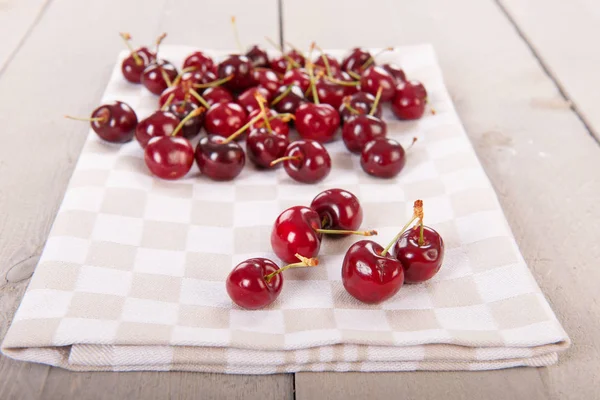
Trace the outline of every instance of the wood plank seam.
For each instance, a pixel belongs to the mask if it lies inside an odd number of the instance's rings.
[[[576,103],[572,100],[563,84],[560,81],[556,75],[555,75],[536,49],[531,41],[517,23],[509,11],[501,0],[494,0],[494,1],[502,13],[513,27],[519,36],[525,43],[541,67],[544,72],[550,79],[556,87],[563,99],[568,103],[570,108],[582,123],[585,129],[598,145],[600,146],[600,132],[595,132],[590,123],[582,113]]]

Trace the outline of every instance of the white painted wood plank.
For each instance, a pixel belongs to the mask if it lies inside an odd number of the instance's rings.
[[[597,262],[600,257],[597,230],[600,225],[600,181],[596,178],[600,167],[600,149],[576,116],[496,3],[492,0],[424,0],[417,2],[398,2],[393,0],[347,1],[342,5],[334,0],[306,0],[301,2],[289,1],[285,3],[285,38],[305,48],[315,39],[324,48],[347,48],[360,45],[378,47],[429,42],[435,46],[451,95],[479,157],[494,186],[521,249],[536,278],[575,344],[560,360],[558,365],[550,368],[477,372],[360,374],[304,373],[295,375],[297,399],[338,398],[347,395],[358,398],[387,399],[392,394],[406,398],[433,399],[508,399],[519,398],[542,399],[576,399],[597,397],[599,388],[600,311],[596,283],[600,277]]]

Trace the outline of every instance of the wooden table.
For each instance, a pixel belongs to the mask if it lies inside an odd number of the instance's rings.
[[[600,144],[594,135],[600,133],[600,74],[596,71],[600,62],[600,8],[594,0],[477,0],[365,1],[303,0],[206,1],[190,0],[102,1],[52,0],[0,0],[0,279],[0,339],[4,335],[38,259],[85,138],[88,127],[61,119],[62,114],[84,115],[97,105],[116,55],[122,46],[116,32],[128,29],[139,42],[147,42],[165,30],[170,34],[167,42],[217,48],[234,48],[228,17],[235,12],[244,43],[262,42],[265,34],[278,39],[280,22],[286,39],[306,48],[313,39],[325,48],[345,48],[358,45],[378,47],[429,42],[435,45],[454,102],[480,159],[495,188],[525,258],[574,344],[554,367],[478,372],[354,373],[299,373],[294,375],[242,376],[189,373],[78,373],[0,358],[0,399],[125,399],[200,398],[315,399],[324,398],[515,399],[596,399],[600,388],[600,311],[598,294],[600,247],[598,240],[600,229]]]

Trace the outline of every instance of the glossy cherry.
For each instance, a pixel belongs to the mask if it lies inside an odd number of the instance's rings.
[[[249,159],[259,168],[272,168],[271,163],[275,160],[284,156],[289,143],[287,135],[277,133],[274,131],[270,131],[264,127],[251,130],[247,137],[246,144],[246,152]]]
[[[109,142],[118,143],[122,143],[130,141],[134,135],[136,126],[138,122],[137,116],[133,109],[126,103],[120,101],[116,101],[99,106],[93,111],[90,118],[82,118],[67,116],[67,118],[77,120],[89,121],[92,129],[102,139]]]
[[[183,137],[163,136],[152,138],[146,145],[144,153],[144,157],[146,164],[151,172],[158,177],[169,180],[173,180],[181,178],[187,174],[193,165],[194,159],[194,150],[189,140]]]
[[[150,63],[154,61],[155,57],[154,53],[144,46],[134,50],[130,43],[131,36],[126,33],[121,33],[120,36],[122,37],[130,51],[130,55],[124,59],[121,65],[122,73],[126,80],[133,83],[140,83],[142,74],[144,70]]]
[[[391,178],[398,175],[405,165],[406,159],[404,148],[395,140],[387,138],[381,138],[368,142],[362,150],[360,161],[362,169],[369,174],[377,177],[386,178]]]
[[[359,81],[358,81],[352,77],[346,72],[344,71],[343,70],[337,78],[340,81],[346,83],[346,84],[341,86],[345,89],[345,96],[350,96],[358,92],[359,92],[359,84],[358,86]]]
[[[331,106],[336,110],[338,110],[342,103],[344,98],[347,94],[347,90],[346,87],[328,79],[319,79],[315,84],[320,103],[327,104]]]
[[[329,154],[323,145],[316,141],[312,140],[300,140],[291,143],[286,150],[284,156],[272,162],[271,165],[279,162],[283,162],[285,170],[290,177],[299,182],[308,183],[315,183],[321,181],[330,173],[331,167],[331,159]]]
[[[345,59],[344,57],[341,67],[343,71],[350,71],[354,73],[359,75],[363,72],[365,63],[371,58],[371,54],[366,50],[362,48],[353,48]]]
[[[424,113],[427,100],[427,92],[421,83],[416,81],[400,82],[396,87],[395,95],[392,101],[392,110],[399,119],[408,120],[413,120],[421,118]]]
[[[212,87],[205,90],[202,94],[202,96],[210,106],[220,103],[233,103],[234,101],[233,95],[226,89],[222,87]]]
[[[370,114],[374,103],[375,103],[375,96],[362,92],[358,92],[350,96],[345,97],[339,111],[341,118],[344,122],[353,115],[360,114]],[[381,104],[377,104],[375,111],[372,115],[381,118],[382,112]],[[347,102],[348,106],[345,106]]]
[[[135,137],[142,148],[145,148],[149,140],[155,137],[166,136],[170,136],[175,130],[181,121],[179,118],[170,112],[159,110],[153,113],[146,118],[141,120],[137,125],[135,131]]]
[[[277,112],[282,113],[286,113],[295,114],[295,113],[299,106],[303,104],[307,101],[301,88],[295,85],[291,85],[289,86],[281,86],[276,93],[274,98],[271,103],[272,108],[274,108]]]
[[[289,127],[288,122],[292,114],[279,114],[273,110],[269,110],[265,113],[269,119],[269,124],[273,132],[283,136],[288,137],[289,135]],[[256,122],[250,126],[250,130],[258,129],[265,127],[265,121],[262,119],[260,119]],[[248,120],[251,120],[259,114],[260,110],[256,110],[248,115]]]
[[[321,227],[325,229],[345,230],[356,231],[362,223],[363,217],[363,212],[358,198],[347,190],[335,188],[326,190],[318,194],[311,202],[310,207],[318,213],[321,221]]]
[[[381,101],[386,102],[392,99],[395,94],[396,79],[383,68],[378,66],[371,66],[365,70],[361,76],[360,85],[360,89],[375,96],[380,87],[382,88]]]
[[[396,84],[407,81],[406,80],[406,76],[403,70],[398,66],[394,64],[388,63],[384,64],[380,66],[387,71],[396,81]]]
[[[189,139],[197,135],[200,131],[203,125],[205,114],[205,112],[203,112],[198,115],[192,118],[187,120],[184,124],[181,130],[183,136]],[[199,107],[195,104],[190,102],[183,101],[181,102],[176,102],[172,103],[169,107],[169,111],[177,117],[181,121],[193,111]]]
[[[169,87],[171,83],[175,80],[178,74],[177,69],[172,64],[165,60],[157,59],[146,68],[143,72],[141,80],[142,84],[152,93],[159,96],[163,91]]]
[[[426,281],[432,278],[441,268],[444,257],[444,243],[439,233],[430,227],[422,225],[416,225],[404,233],[395,244],[393,248],[395,256],[403,265],[405,276],[406,283],[418,283]]]
[[[297,69],[292,69],[286,72],[283,77],[282,80],[283,85],[289,86],[290,85],[297,85],[301,89],[303,93],[306,93],[309,87],[310,83],[310,77],[308,73],[305,69],[299,68],[295,68]]]
[[[196,51],[187,56],[183,64],[183,69],[188,69],[194,67],[196,72],[203,73],[209,71],[214,72],[215,66],[213,59],[204,53],[200,51]]]
[[[234,303],[243,308],[251,310],[259,309],[267,306],[275,301],[281,292],[283,284],[283,275],[279,273],[274,275],[268,281],[266,277],[280,269],[272,260],[264,258],[251,258],[240,263],[231,271],[226,280],[226,289],[229,296]]]
[[[328,54],[322,54],[318,58],[314,60],[314,65],[326,74],[332,77],[337,77],[341,74],[342,69],[338,61],[332,56]]]
[[[340,124],[340,118],[339,114],[335,108],[328,104],[322,104],[304,103],[298,107],[295,114],[296,128],[302,138],[308,140],[314,140],[323,143],[332,141]]]
[[[241,173],[245,164],[245,153],[238,143],[234,141],[227,142],[225,137],[213,135],[202,137],[198,143],[195,152],[195,156],[196,162],[202,174],[216,181],[228,181],[233,179]]]
[[[252,65],[247,56],[235,55],[230,55],[220,62],[217,68],[217,74],[218,78],[225,78],[231,75],[234,77],[223,85],[232,92],[240,92],[251,86],[254,82],[252,75]]]
[[[239,95],[237,99],[237,103],[243,107],[245,111],[249,114],[260,109],[256,96],[259,94],[269,102],[271,98],[271,93],[263,87],[257,86],[248,89]]]
[[[247,119],[247,115],[243,108],[239,104],[233,103],[219,103],[211,106],[206,113],[204,124],[206,130],[209,135],[217,135],[226,138],[230,136],[243,126]]]
[[[270,94],[274,97],[281,84],[278,75],[273,71],[269,69],[265,68],[254,68],[252,74],[253,79],[256,85],[260,85],[270,92]]]
[[[387,131],[387,124],[382,120],[374,116],[362,114],[358,115],[353,115],[347,119],[342,128],[342,138],[344,143],[348,150],[354,153],[361,153],[366,144],[373,140],[386,137]]]
[[[317,212],[308,207],[302,206],[296,206],[288,209],[281,213],[275,221],[273,227],[271,234],[271,244],[273,251],[279,258],[285,262],[294,262],[296,258],[295,254],[301,254],[307,257],[315,257],[318,253],[320,248],[322,235],[317,230],[321,228],[320,222],[320,218]]]
[[[257,45],[253,45],[246,53],[245,55],[251,62],[253,67],[267,67],[269,64],[269,60],[267,52],[261,48]]]

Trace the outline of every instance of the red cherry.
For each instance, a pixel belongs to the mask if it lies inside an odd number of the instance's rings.
[[[432,278],[441,268],[444,256],[444,243],[438,232],[424,225],[421,238],[421,226],[417,225],[415,227],[405,232],[397,241],[394,246],[394,251],[395,257],[403,264],[406,283],[418,283],[426,281]]]
[[[210,107],[210,109],[206,112],[204,125],[208,134],[211,135],[218,135],[227,138],[242,127],[246,121],[247,118],[246,113],[240,105],[235,103],[219,103]]]
[[[337,79],[342,82],[346,83],[347,84],[341,86],[345,89],[345,96],[350,96],[360,91],[359,90],[357,83],[359,83],[359,81],[357,81],[353,78],[346,72],[342,71]]]
[[[289,144],[288,136],[274,132],[269,132],[267,128],[263,127],[257,129],[251,130],[247,137],[246,146],[247,144],[246,151],[249,159],[259,168],[271,168],[271,162],[279,158],[284,156],[286,150]]]
[[[394,64],[386,63],[388,64],[383,64],[381,67],[387,71],[396,81],[396,84],[407,81],[406,80],[406,76],[404,72],[401,68]]]
[[[130,55],[123,60],[121,67],[123,75],[128,82],[136,83],[140,83],[142,74],[146,67],[155,60],[155,54],[145,47],[141,47],[136,50],[134,50],[130,43],[131,36],[127,33],[120,33],[121,38],[122,37],[130,51]]]
[[[232,180],[241,173],[245,163],[245,155],[243,150],[237,142],[233,141],[227,141],[223,136],[205,136],[200,139],[195,151],[195,156],[196,162],[202,174],[216,181],[225,181]]]
[[[262,49],[257,45],[253,45],[245,54],[247,58],[251,61],[253,67],[267,67],[269,64],[269,59],[266,51]]]
[[[327,229],[356,231],[362,223],[363,217],[363,213],[362,208],[358,199],[355,195],[343,189],[328,189],[318,194],[312,201],[310,207],[318,213],[321,223],[322,228]]]
[[[369,240],[362,240],[353,244],[347,251],[343,261],[341,274],[344,287],[352,296],[364,303],[375,304],[382,302],[392,297],[400,290],[404,281],[404,274],[401,262],[385,252],[383,247],[377,243]]]
[[[187,120],[184,124],[182,128],[182,135],[188,139],[193,137],[197,135],[200,131],[203,125],[205,114],[205,112],[203,112],[198,115],[192,118]],[[184,102],[176,102],[172,103],[169,107],[169,111],[177,117],[181,121],[192,112],[199,107],[195,104],[188,102],[182,101]]]
[[[234,303],[241,307],[252,310],[262,308],[274,302],[279,295],[281,291],[283,283],[283,277],[280,273],[273,275],[273,277],[267,281],[266,277],[280,269],[273,261],[263,258],[253,258],[244,261],[236,266],[230,273],[226,280],[226,289],[229,296]]]
[[[377,66],[371,66],[365,70],[361,76],[360,85],[360,89],[375,96],[380,87],[382,88],[381,101],[385,102],[390,100],[394,97],[396,81],[384,68]]]
[[[260,94],[264,98],[268,101],[270,101],[271,95],[269,91],[264,88],[257,86],[248,89],[239,95],[237,99],[237,103],[243,107],[248,114],[258,110],[260,113],[260,108],[256,96]]]
[[[184,84],[180,84],[171,86],[165,89],[161,94],[159,98],[159,108],[162,108],[169,100],[171,103],[184,101],[193,103],[196,105],[200,105],[199,101],[196,97],[192,96],[190,91],[191,87],[189,83]]]
[[[202,96],[210,106],[220,103],[233,103],[234,101],[233,95],[226,89],[222,87],[212,87],[205,90],[202,94]]]
[[[183,64],[183,69],[195,68],[195,72],[204,73],[209,71],[212,72],[214,71],[215,67],[214,63],[211,57],[200,51],[196,51],[186,57]]]
[[[408,120],[420,119],[424,113],[427,100],[427,92],[421,83],[416,81],[400,82],[396,88],[395,95],[392,101],[392,110],[399,119]]]
[[[275,92],[276,93],[280,86],[280,80],[277,74],[273,71],[269,69],[263,68],[254,68],[252,75],[256,85],[260,85],[270,92],[271,96],[275,96]]]
[[[293,49],[287,53],[287,57],[288,57],[301,67],[305,67],[305,58],[301,53],[301,52],[296,49]]]
[[[316,231],[321,228],[319,214],[310,208],[302,206],[295,206],[286,210],[279,215],[274,224],[271,235],[271,245],[274,252],[277,256],[285,262],[293,263],[296,259],[295,254],[301,254],[307,257],[314,257],[318,254],[320,247],[322,235]]]
[[[179,118],[170,112],[166,111],[158,110],[138,123],[135,129],[135,136],[142,148],[145,148],[149,140],[154,137],[165,136],[170,136],[179,124],[180,120]]]
[[[305,183],[315,183],[324,179],[329,173],[331,169],[331,159],[328,152],[323,145],[316,141],[312,140],[301,140],[293,142],[289,145],[283,157],[273,161],[271,165],[281,162],[284,162],[284,168],[290,177],[297,181]]]
[[[89,121],[92,129],[102,139],[109,142],[118,143],[122,143],[130,141],[134,135],[136,126],[138,122],[137,117],[133,109],[126,103],[119,101],[105,104],[100,106],[93,111],[90,118],[82,118],[66,116],[66,118],[77,120]]]
[[[173,180],[181,178],[187,174],[193,165],[194,157],[194,150],[188,139],[182,137],[166,136],[154,137],[147,143],[145,148],[144,157],[145,162],[152,174],[163,179]]]
[[[360,114],[370,114],[376,99],[373,95],[362,92],[358,92],[343,99],[343,103],[340,107],[339,111],[341,118],[344,122],[353,115]],[[378,118],[381,118],[382,112],[381,104],[377,104],[375,111],[372,115]]]
[[[338,61],[333,56],[323,53],[314,61],[314,65],[329,76],[334,77],[338,77],[342,70],[340,65]]]
[[[289,135],[288,114],[281,115],[273,110],[268,110],[267,115],[269,119],[269,123],[273,132],[283,136],[288,137]],[[265,125],[264,119],[260,119],[254,123],[250,126],[250,130],[258,129],[266,126]],[[248,120],[251,120],[257,116],[260,112],[260,110],[256,110],[248,115]]]
[[[341,106],[343,99],[347,93],[346,87],[328,79],[319,79],[315,84],[320,103],[327,104],[331,106],[336,110]]]
[[[384,138],[387,132],[387,124],[382,120],[374,116],[361,114],[349,117],[342,127],[342,138],[348,150],[354,153],[361,153],[367,143],[375,139]]]
[[[293,84],[293,85],[299,86],[303,93],[306,93],[309,87],[310,83],[310,77],[308,73],[305,69],[297,68],[287,71],[284,75],[282,81],[283,85],[289,86]]]
[[[141,82],[152,94],[159,95],[176,79],[178,74],[177,70],[172,64],[165,60],[156,60],[145,68],[142,75]],[[164,79],[166,75],[168,81]]]
[[[397,175],[403,168],[406,162],[405,152],[403,147],[397,141],[390,139],[382,138],[368,142],[365,146],[361,153],[361,166],[365,172],[376,177],[387,178],[391,178]]]
[[[223,85],[228,89],[235,92],[240,92],[251,86],[253,84],[252,71],[252,65],[250,61],[246,56],[238,55],[230,55],[222,61],[219,64],[217,68],[217,76],[220,78],[225,78],[231,75],[234,77]]]
[[[340,118],[338,113],[335,108],[327,104],[318,104],[306,103],[299,106],[295,114],[296,124],[296,128],[303,139],[314,140],[323,143],[331,141],[334,137],[340,124]]]
[[[295,114],[298,107],[306,102],[306,98],[304,97],[304,93],[301,88],[295,85],[291,85],[289,86],[281,86],[276,93],[271,105],[277,112],[282,113],[286,113]]]
[[[350,53],[343,61],[341,67],[343,71],[350,71],[357,74],[361,74],[364,70],[363,65],[371,58],[371,54],[367,50],[360,48],[353,48]]]

